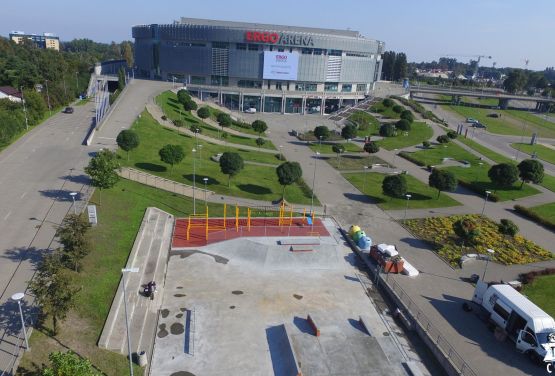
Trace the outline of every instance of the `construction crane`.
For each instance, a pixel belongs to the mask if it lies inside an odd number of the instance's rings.
[[[488,59],[492,59],[492,56],[486,55],[471,55],[453,54],[448,54],[441,56],[444,57],[462,57],[476,59],[477,63],[475,69],[473,73],[473,77],[476,77],[478,72],[479,64],[482,58]]]

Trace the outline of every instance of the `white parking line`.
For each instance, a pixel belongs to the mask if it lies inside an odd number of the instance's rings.
[[[12,212],[11,211],[9,212],[4,216],[4,220],[8,220],[7,219],[11,214]]]
[[[20,197],[20,199],[22,199],[26,196],[27,192],[24,192]]]

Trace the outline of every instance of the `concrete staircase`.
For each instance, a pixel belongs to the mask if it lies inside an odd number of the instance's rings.
[[[158,314],[158,310],[162,303],[162,299],[168,254],[170,248],[174,219],[172,215],[156,208],[148,208],[146,211],[126,266],[128,268],[139,268],[139,273],[126,273],[126,284],[127,304],[131,342],[131,351],[135,353],[145,351],[150,361]],[[114,299],[100,339],[98,343],[99,347],[127,354],[127,342],[122,285],[121,280]],[[153,280],[157,281],[157,292],[153,301],[142,295],[143,285]]]

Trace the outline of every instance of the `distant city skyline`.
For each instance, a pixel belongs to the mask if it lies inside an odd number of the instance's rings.
[[[387,2],[344,0],[339,2],[328,0],[312,0],[304,1],[282,0],[278,4],[266,1],[238,0],[233,2],[218,0],[192,3],[174,0],[161,0],[154,2],[142,0],[133,1],[127,0],[116,1],[98,0],[92,3],[59,0],[43,1],[29,0],[23,8],[15,2],[8,2],[2,5],[0,16],[0,34],[7,38],[11,31],[22,31],[39,34],[50,32],[60,37],[61,42],[79,38],[86,38],[100,42],[131,40],[131,26],[139,24],[170,23],[183,17],[202,18],[313,27],[357,30],[366,37],[386,42],[386,49],[406,53],[410,62],[431,61],[451,53],[460,62],[469,62],[472,55],[491,55],[493,59],[481,59],[481,66],[491,66],[495,61],[497,67],[525,68],[525,60],[529,60],[528,69],[541,70],[555,65],[555,53],[553,49],[555,2],[551,0],[534,0],[528,3],[516,0],[470,0],[455,2],[447,2],[439,0],[397,1],[394,6]]]

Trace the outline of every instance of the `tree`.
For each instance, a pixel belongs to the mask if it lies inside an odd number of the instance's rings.
[[[388,124],[382,124],[380,127],[379,132],[380,136],[385,137],[391,137],[395,136],[396,130],[394,125],[392,124],[386,123]]]
[[[40,376],[99,376],[101,373],[96,372],[93,366],[89,360],[81,357],[70,350],[70,351],[64,353],[62,352],[53,352],[49,354],[49,359],[52,366],[44,368],[41,371]]]
[[[231,178],[239,173],[244,167],[244,162],[242,158],[238,153],[230,152],[224,152],[220,158],[219,162],[221,171],[224,174],[228,175],[228,189],[230,186],[230,182]]]
[[[256,139],[256,143],[259,148],[265,144],[266,142],[266,140],[262,138],[260,138],[260,137]]]
[[[345,151],[345,147],[341,144],[337,143],[334,143],[332,147],[333,152],[337,154],[337,161],[339,165],[340,159],[340,154],[341,154]]]
[[[382,76],[384,80],[389,80],[389,81],[393,80],[393,74],[395,62],[396,53],[393,51],[387,51],[383,53],[382,74]]]
[[[251,126],[253,130],[254,130],[260,135],[265,132],[268,128],[267,123],[261,120],[255,120],[252,124]]]
[[[498,231],[505,236],[509,236],[513,237],[518,233],[519,229],[517,225],[515,223],[508,219],[501,219],[499,224],[498,227]]]
[[[129,160],[129,151],[138,147],[140,142],[138,134],[132,130],[128,129],[126,130],[122,130],[118,135],[116,139],[118,146],[122,149],[127,152],[127,160]]]
[[[170,165],[170,176],[173,169],[173,165],[181,162],[185,158],[185,153],[181,145],[175,145],[167,144],[159,150],[159,155],[162,161]]]
[[[456,190],[458,184],[457,180],[455,176],[452,172],[440,169],[433,169],[431,174],[429,176],[429,185],[430,187],[438,189],[438,194],[437,198],[439,198],[441,191],[447,191],[452,192]]]
[[[448,133],[446,134],[449,139],[455,139],[459,136],[458,135],[456,131],[449,130],[451,131],[446,132]]]
[[[133,51],[131,43],[126,41],[122,43],[122,53],[123,57],[126,61],[128,67],[133,67],[134,65]]]
[[[513,69],[508,75],[506,79],[504,80],[503,85],[505,89],[510,93],[514,93],[522,91],[526,84],[527,80],[526,74],[522,70],[518,69]]]
[[[402,119],[406,120],[410,123],[412,123],[414,121],[414,117],[413,113],[409,110],[403,110],[400,115],[400,119]]]
[[[349,140],[355,138],[357,133],[357,129],[355,125],[349,124],[348,124],[344,126],[341,131],[341,135],[344,139]]]
[[[402,119],[398,121],[397,120],[395,127],[396,125],[396,128],[401,130],[404,131],[410,131],[411,129],[411,124],[408,120]]]
[[[393,100],[389,98],[384,98],[386,99],[383,99],[382,103],[384,107],[391,107],[396,103],[394,102],[393,101]]]
[[[426,149],[430,148],[431,144],[429,141],[426,140],[422,142],[423,147]]]
[[[406,77],[407,77],[407,66],[408,68],[406,54],[402,53],[397,53],[395,57],[395,60],[393,70],[393,79],[394,81],[398,81]]]
[[[97,153],[90,161],[87,167],[85,167],[85,171],[91,178],[91,184],[95,187],[99,189],[99,205],[101,205],[101,198],[102,190],[112,188],[119,180],[119,176],[117,172],[120,168],[119,162],[117,160],[117,155],[112,151],[105,149]]]
[[[330,137],[331,133],[327,126],[316,126],[314,130],[314,135],[317,139],[322,140],[326,140]]]
[[[197,110],[198,107],[196,103],[189,97],[188,99],[184,101],[183,106],[185,111],[189,112],[193,110]]]
[[[520,162],[517,167],[519,171],[519,176],[522,181],[521,188],[525,182],[533,182],[534,184],[538,184],[542,182],[544,177],[544,167],[542,163],[536,160],[532,159],[527,159]]]
[[[364,144],[363,150],[369,154],[369,156],[378,152],[379,152],[380,148],[378,144],[375,142],[371,141]],[[370,161],[370,166],[373,162],[374,161]]]
[[[437,142],[441,144],[449,143],[450,139],[447,135],[439,135],[436,139]]]
[[[120,91],[123,90],[126,84],[125,74],[125,70],[122,66],[118,71],[118,88]]]
[[[76,214],[68,214],[64,219],[61,225],[56,231],[56,235],[63,246],[62,251],[62,260],[66,266],[71,266],[76,272],[80,267],[80,260],[90,252],[90,244],[87,235],[90,225],[88,221],[84,216]]]
[[[286,186],[290,185],[298,181],[302,176],[302,168],[298,162],[286,162],[279,165],[276,169],[276,171],[278,178],[279,183],[283,186],[282,197],[283,199],[285,196],[285,192]]]
[[[197,114],[201,119],[205,119],[210,117],[210,110],[207,106],[203,106],[197,110]]]
[[[223,131],[223,128],[231,126],[232,122],[231,116],[225,113],[221,112],[217,115],[217,120]]]
[[[494,185],[498,188],[507,188],[513,185],[518,179],[519,173],[518,168],[514,165],[510,163],[503,163],[492,166],[488,172],[488,176]]]
[[[43,257],[37,269],[35,276],[29,283],[29,287],[34,296],[37,303],[41,308],[42,313],[52,317],[53,329],[54,336],[58,333],[58,321],[65,319],[69,309],[73,307],[76,294],[80,290],[73,286],[73,281],[67,269],[63,268],[61,256],[58,252],[54,252]]]
[[[469,218],[463,218],[453,223],[453,230],[455,233],[462,241],[461,246],[463,249],[464,245],[470,245],[474,244],[479,234],[479,231],[475,222]]]
[[[400,114],[404,109],[403,107],[397,104],[395,104],[392,108],[393,112]]]
[[[177,101],[183,105],[184,105],[187,100],[191,100],[191,98],[188,92],[184,89],[180,89],[177,93]]]
[[[385,177],[382,183],[382,190],[384,194],[391,197],[395,197],[399,198],[403,197],[407,192],[407,184],[405,176],[400,174],[394,175],[389,175]]]

